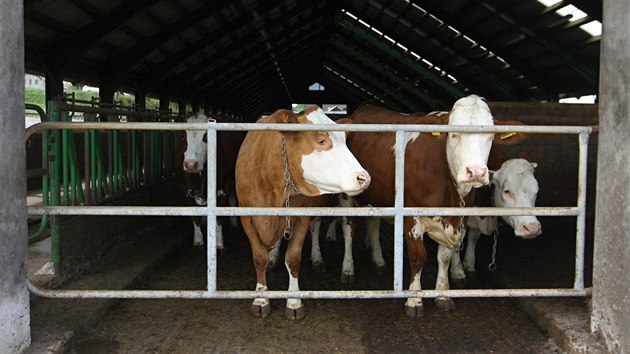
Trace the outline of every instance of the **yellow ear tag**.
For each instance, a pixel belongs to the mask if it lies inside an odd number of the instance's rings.
[[[500,139],[503,140],[511,137],[517,134],[515,132],[511,132],[509,133],[504,133],[500,135]]]
[[[439,132],[432,132],[431,135],[435,136],[439,136],[442,134]]]

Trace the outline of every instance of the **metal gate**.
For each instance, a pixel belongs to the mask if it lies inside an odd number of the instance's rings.
[[[268,298],[336,298],[404,298],[415,297],[432,298],[445,296],[450,297],[556,297],[587,296],[591,288],[584,288],[585,213],[588,140],[593,128],[586,126],[467,126],[362,124],[338,125],[227,123],[139,123],[135,122],[119,123],[38,123],[26,130],[26,139],[36,132],[59,129],[138,130],[162,130],[166,131],[187,130],[207,130],[208,163],[207,184],[209,190],[206,207],[61,206],[29,207],[28,215],[99,215],[122,216],[207,216],[207,288],[203,290],[52,290],[39,288],[28,280],[28,289],[36,295],[53,298],[177,298],[200,299],[251,299],[262,296],[260,292],[250,291],[216,290],[217,269],[216,246],[216,217],[221,216],[255,215],[364,216],[383,216],[394,217],[394,278],[392,290],[328,291],[265,291],[264,296]],[[335,131],[372,132],[396,132],[396,191],[394,207],[330,208],[266,208],[216,207],[216,154],[217,132],[230,130]],[[579,148],[577,206],[562,207],[508,208],[487,207],[483,208],[474,207],[466,208],[448,207],[438,208],[404,207],[403,199],[404,183],[404,137],[406,132],[508,133],[513,132],[551,134],[571,134],[578,135]],[[574,288],[528,289],[417,290],[403,290],[403,218],[407,216],[462,216],[466,215],[492,216],[511,215],[559,216],[577,216],[577,223]]]

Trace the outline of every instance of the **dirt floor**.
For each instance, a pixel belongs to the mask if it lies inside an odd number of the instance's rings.
[[[67,353],[171,353],[258,352],[419,353],[556,353],[561,351],[511,299],[456,299],[457,311],[445,313],[436,308],[432,299],[425,299],[426,316],[420,319],[407,318],[403,311],[404,299],[388,300],[304,300],[307,317],[300,321],[290,321],[284,318],[284,300],[272,300],[272,313],[268,318],[256,319],[249,314],[250,300],[123,300],[96,326],[74,336]],[[339,272],[341,267],[343,242],[339,239],[331,243],[321,242],[328,268],[326,273],[314,274],[305,252],[300,280],[301,289],[390,289],[392,284],[391,265],[385,275],[377,276],[359,242],[355,243],[356,282],[349,287],[340,285]],[[516,285],[523,286],[520,282],[533,282],[539,269],[563,263],[564,257],[548,257],[545,248],[552,254],[561,235],[556,235],[556,227],[547,223],[547,240],[499,244],[498,271],[515,272]],[[185,244],[138,289],[205,289],[206,268],[204,255]],[[218,288],[249,290],[255,287],[255,276],[248,243],[242,232],[234,231],[226,239],[227,252],[219,258]],[[288,283],[286,271],[282,269],[270,272],[268,288],[286,290]],[[435,279],[435,267],[432,260],[423,274],[423,288],[432,289]],[[541,275],[543,286],[551,286],[573,268],[570,263],[557,275]],[[489,251],[489,240],[480,243],[478,264],[486,264]],[[538,263],[525,268],[518,266],[532,259],[526,252],[541,252],[535,258]],[[487,271],[480,270],[483,279],[472,286],[485,287]],[[386,234],[382,243],[386,254],[392,250]],[[518,259],[514,261],[508,251],[516,253]],[[573,282],[570,276],[561,283]],[[508,230],[503,233],[513,238]],[[567,228],[562,222],[559,228]]]

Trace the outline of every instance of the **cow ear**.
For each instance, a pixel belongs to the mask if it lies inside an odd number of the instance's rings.
[[[529,139],[529,134],[512,132],[505,133],[496,133],[494,139],[493,143],[499,145],[513,145],[521,143]],[[510,120],[511,121],[498,121],[494,120],[494,125],[526,125],[523,122]]]
[[[353,124],[353,120],[350,118],[342,118],[335,121],[336,124]],[[349,136],[351,132],[350,131],[346,131],[345,133],[347,138]]]
[[[280,109],[273,113],[271,117],[272,117],[272,123],[297,123],[297,115],[291,111],[284,109]]]
[[[533,160],[529,154],[525,151],[519,151],[518,157],[525,160],[529,162],[533,162]]]

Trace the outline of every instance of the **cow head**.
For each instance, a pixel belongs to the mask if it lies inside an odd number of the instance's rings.
[[[493,174],[492,181],[494,188],[493,194],[495,206],[500,207],[534,207],[538,191],[538,184],[534,174],[534,170],[537,165],[521,158],[509,160],[503,163],[500,169]],[[532,238],[542,234],[541,224],[535,216],[501,216],[514,230],[515,235],[525,238]]]
[[[489,178],[487,162],[494,135],[490,133],[465,133],[449,132],[446,139],[446,153],[449,166],[460,195],[467,195],[473,187],[475,188],[489,184]],[[493,125],[493,119],[489,108],[483,99],[475,95],[471,95],[456,101],[448,117],[448,125]]]
[[[205,169],[207,156],[207,132],[200,130],[186,130],[186,148],[184,154],[183,168],[185,172],[193,173],[197,173],[201,172]],[[185,120],[189,123],[204,123],[208,122],[208,118],[204,114],[198,113],[194,113]]]
[[[295,183],[306,182],[298,186],[299,191],[308,196],[313,196],[330,193],[345,193],[352,196],[361,193],[369,186],[371,178],[347,147],[346,142],[346,136],[345,132],[323,131],[283,131],[286,144],[286,150]],[[275,113],[277,123],[326,124],[336,124],[318,107],[312,107],[299,115],[283,110]],[[301,172],[299,177],[295,175],[295,171]]]

